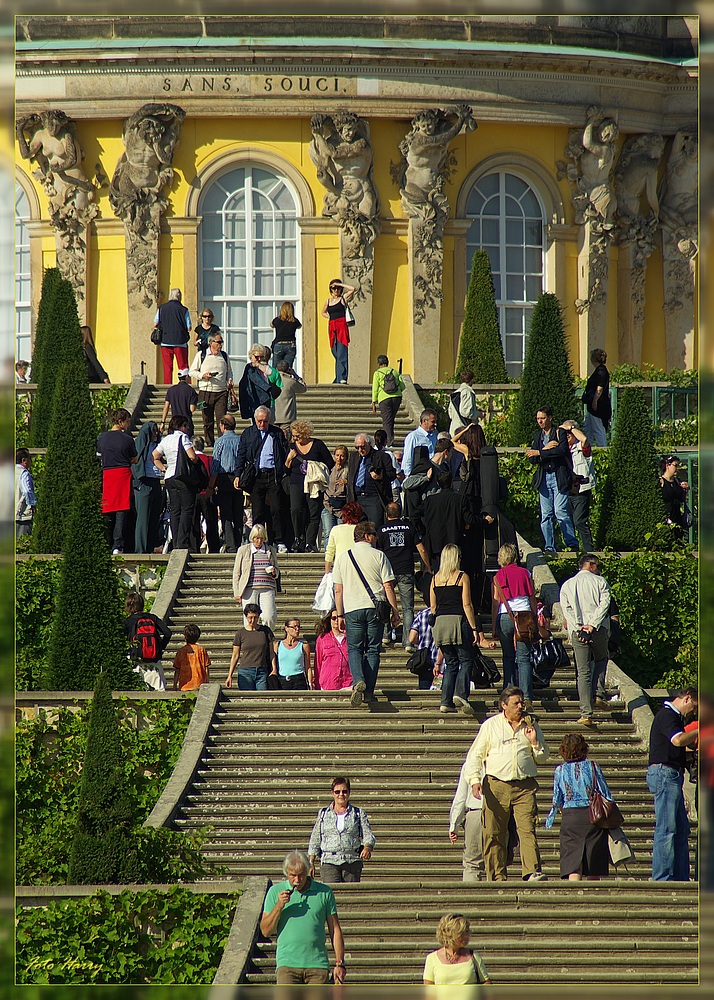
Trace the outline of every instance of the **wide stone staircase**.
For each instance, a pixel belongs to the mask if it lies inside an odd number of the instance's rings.
[[[352,780],[352,801],[368,810],[378,842],[359,885],[336,886],[338,909],[345,936],[349,983],[420,983],[425,954],[435,946],[434,931],[440,915],[451,910],[465,913],[472,922],[472,938],[496,983],[603,983],[695,983],[697,978],[697,885],[649,883],[654,817],[645,781],[646,750],[623,704],[613,699],[608,711],[598,713],[596,730],[587,734],[592,757],[599,762],[627,820],[626,831],[636,853],[636,860],[601,882],[563,883],[558,878],[558,825],[538,833],[547,883],[523,884],[518,863],[512,867],[508,883],[464,885],[461,879],[461,845],[451,846],[448,837],[449,808],[464,757],[484,717],[496,710],[497,690],[481,689],[472,694],[476,719],[438,714],[439,692],[417,691],[401,649],[383,653],[376,704],[352,710],[347,695],[335,692],[250,693],[224,689],[203,752],[199,770],[175,823],[182,830],[209,829],[203,851],[229,880],[260,873],[279,880],[281,860],[290,849],[305,848],[319,807],[328,804],[331,777],[345,773]],[[190,556],[169,622],[174,633],[169,652],[179,647],[183,624],[197,622],[212,659],[212,680],[225,680],[234,632],[243,619],[231,592],[232,555]],[[558,744],[565,733],[577,729],[578,707],[573,667],[558,670],[548,688],[535,691],[534,708],[552,755],[540,772],[539,811],[543,819],[548,811]],[[281,556],[283,593],[278,596],[278,621],[298,614],[305,637],[313,640],[316,615],[309,608],[323,567],[320,555]],[[274,942],[260,941],[253,953],[247,982],[266,985],[274,981]]]
[[[355,434],[361,431],[371,434],[382,425],[380,414],[373,415],[371,411],[371,385],[311,385],[306,393],[297,397],[297,410],[299,419],[308,419],[313,425],[315,436],[324,440],[331,452],[338,444],[344,444],[352,451]],[[148,420],[160,422],[168,385],[157,384],[148,386],[144,399],[133,421],[134,429],[138,431],[142,423]],[[403,402],[395,421],[395,448],[401,448],[406,434],[416,426]],[[236,432],[240,433],[250,423],[236,414]],[[202,420],[199,412],[194,417],[195,432],[202,435]]]

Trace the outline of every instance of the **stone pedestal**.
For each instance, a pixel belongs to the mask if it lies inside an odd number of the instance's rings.
[[[664,273],[664,307],[666,354],[666,368],[693,368],[695,364],[695,298],[694,300],[696,258],[687,256],[678,249],[676,236],[670,229],[664,229],[662,233],[662,242]]]
[[[358,289],[349,305],[355,317],[355,324],[349,328],[350,336],[349,359],[349,376],[348,380],[350,384],[371,384],[372,373],[374,366],[372,356],[372,315],[374,260],[374,244],[363,247],[363,256],[351,257],[346,256],[348,242],[343,231],[340,236],[341,275],[344,281]]]
[[[422,223],[413,217],[409,220],[408,243],[410,306],[407,322],[411,319],[411,343],[413,362],[412,378],[415,382],[432,383],[438,380],[442,295],[443,259],[443,244],[441,240],[426,242]]]
[[[639,259],[633,244],[623,244],[620,248],[618,261],[617,284],[618,330],[618,363],[640,365],[642,360],[642,344],[644,317],[646,259]]]
[[[592,223],[586,223],[580,228],[578,252],[578,298],[575,303],[578,316],[578,351],[579,371],[584,374],[588,371],[590,354],[593,349],[604,346],[606,340],[607,300],[609,274],[610,238]]]

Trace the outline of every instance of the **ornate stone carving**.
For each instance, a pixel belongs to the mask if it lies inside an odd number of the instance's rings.
[[[414,266],[413,287],[413,308],[415,323],[420,324],[424,321],[427,309],[433,309],[442,297],[443,249],[443,235],[449,207],[445,189],[449,166],[449,143],[463,130],[470,131],[477,128],[470,105],[460,105],[451,111],[431,109],[418,113],[412,120],[410,130],[399,145],[403,160],[391,167],[392,178],[400,187],[402,207],[406,216],[413,220],[412,233],[412,250],[418,266]]]
[[[609,241],[615,227],[615,214],[617,203],[612,174],[616,153],[616,142],[619,132],[616,121],[606,117],[603,110],[593,105],[587,109],[585,131],[571,130],[565,154],[571,163],[560,161],[556,164],[559,179],[566,175],[574,187],[572,198],[576,210],[575,221],[588,226],[589,261],[589,289],[587,295],[576,300],[575,305],[579,314],[586,312],[594,302],[601,302],[605,299],[609,260]]]
[[[76,123],[60,110],[53,109],[24,117],[16,122],[16,130],[21,156],[38,164],[33,176],[41,182],[48,198],[50,221],[57,238],[57,262],[61,272],[72,284],[79,304],[84,303],[86,278],[86,228],[97,213],[97,207],[94,203],[96,189],[86,176],[82,166],[83,154],[76,133]]]
[[[186,112],[174,104],[149,104],[143,106],[125,122],[122,135],[125,150],[117,164],[109,189],[109,200],[115,214],[124,221],[127,243],[127,269],[128,289],[130,294],[139,294],[147,308],[155,304],[157,297],[157,252],[161,214],[169,203],[162,190],[173,180],[172,158],[180,138],[181,127]]]
[[[673,312],[693,303],[694,285],[694,259],[698,252],[698,137],[694,129],[678,132],[674,137],[661,190],[660,219],[662,229],[665,264],[665,280],[666,294],[664,307],[667,312]]]
[[[351,113],[340,113],[332,116],[317,114],[311,120],[312,140],[309,147],[309,154],[317,169],[318,178],[326,189],[322,214],[327,217],[335,218],[342,232],[343,255],[348,259],[363,257],[379,233],[379,200],[373,178],[373,155],[368,122]]]

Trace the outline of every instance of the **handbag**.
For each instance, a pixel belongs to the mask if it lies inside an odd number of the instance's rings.
[[[694,517],[691,510],[686,502],[685,502],[683,506],[682,522],[682,527],[688,529],[692,527],[694,523]]]
[[[471,960],[474,970],[476,978],[476,982],[481,985],[484,981],[481,976],[479,965],[476,961],[473,951],[471,951]]]
[[[433,669],[433,665],[430,652],[428,647],[423,647],[410,655],[406,662],[406,667],[409,672],[415,675],[420,675]]]
[[[538,668],[551,667],[554,669],[570,665],[570,660],[562,639],[558,637],[549,639],[543,640],[538,643],[533,645],[530,652],[530,656],[534,667]]]
[[[157,325],[151,332],[151,341],[154,345],[159,346],[162,344],[162,332],[161,327]]]
[[[355,325],[355,319],[353,314],[346,302],[345,305],[345,320],[348,327]]]
[[[473,658],[472,673],[471,677],[476,687],[492,687],[500,684],[501,680],[501,674],[494,659],[483,654],[478,647],[473,647]]]
[[[247,462],[240,474],[239,479],[239,488],[245,493],[251,494],[254,489],[258,474],[257,466],[251,462]]]
[[[390,603],[385,600],[377,598],[369,586],[362,572],[355,559],[351,550],[348,550],[348,555],[361,581],[373,603],[378,621],[382,624],[388,624],[391,620],[392,609]]]
[[[539,633],[537,617],[531,610],[513,612],[508,601],[505,596],[499,582],[494,578],[495,585],[498,589],[502,603],[506,606],[507,612],[512,620],[514,625],[514,640],[523,642],[528,645],[533,645],[539,641]]]
[[[200,460],[196,463],[192,462],[186,453],[182,438],[179,438],[176,466],[174,478],[178,481],[183,483],[193,489],[200,491],[205,490],[208,485],[209,479],[208,474],[204,465]]]
[[[617,805],[613,800],[605,798],[597,787],[597,780],[594,762],[591,762],[593,784],[589,793],[589,816],[591,824],[603,829],[614,829],[623,825],[624,819]]]
[[[237,394],[234,389],[230,388],[228,396],[228,403],[227,408],[228,412],[233,413],[237,412],[239,409],[239,400]]]

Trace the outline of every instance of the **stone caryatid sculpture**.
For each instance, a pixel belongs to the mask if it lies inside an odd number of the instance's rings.
[[[392,166],[392,177],[399,186],[404,214],[414,221],[412,232],[414,256],[420,267],[414,269],[413,309],[416,322],[421,325],[425,317],[427,308],[434,308],[441,297],[443,258],[443,236],[449,208],[445,190],[449,166],[449,144],[462,130],[469,131],[478,128],[471,107],[467,105],[460,105],[452,110],[430,109],[417,113],[412,120],[410,129],[399,146],[402,157],[400,163]]]
[[[694,365],[694,305],[695,261],[698,251],[698,137],[695,128],[678,131],[673,139],[660,192],[660,218],[664,264],[664,304],[668,367],[690,367]]]
[[[21,157],[36,162],[39,168],[32,175],[41,182],[48,198],[50,221],[57,237],[57,262],[61,272],[72,283],[80,308],[84,301],[86,280],[86,229],[97,213],[95,201],[96,188],[86,176],[82,166],[83,154],[77,136],[76,123],[60,110],[52,109],[20,118],[15,124]]]
[[[373,154],[368,123],[354,114],[345,112],[332,115],[318,114],[311,119],[312,140],[309,147],[309,154],[317,169],[317,177],[326,189],[322,214],[337,221],[341,234],[342,269],[348,280],[353,280],[357,290],[356,299],[361,300],[371,291],[373,262],[371,248],[380,231],[379,220],[380,204],[373,177]]]
[[[125,122],[122,133],[125,150],[117,164],[109,189],[109,200],[115,214],[124,221],[127,241],[127,274],[130,293],[139,292],[147,308],[155,305],[157,298],[157,251],[161,215],[169,203],[162,190],[173,180],[172,159],[179,140],[185,111],[176,105],[148,103],[144,105]]]

